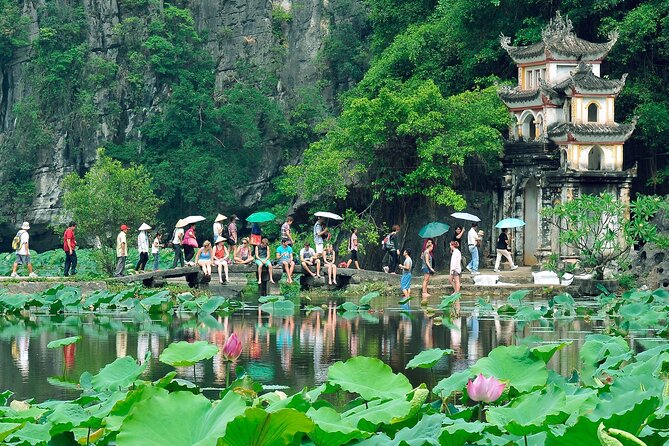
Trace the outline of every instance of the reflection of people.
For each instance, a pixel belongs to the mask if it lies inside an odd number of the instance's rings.
[[[412,276],[411,271],[412,271],[413,263],[411,257],[411,250],[407,248],[403,251],[404,258],[404,262],[398,266],[402,270],[402,274],[400,282],[402,292],[405,298],[410,298],[410,288]]]
[[[478,247],[480,240],[477,230],[478,230],[478,223],[473,221],[471,228],[468,232],[467,238],[468,248],[471,256],[471,260],[467,266],[467,269],[474,275],[479,274],[479,256]]]
[[[507,234],[508,230],[507,228],[502,228],[501,232],[498,238],[496,248],[496,258],[494,272],[500,272],[499,268],[500,266],[501,257],[504,256],[510,264],[512,271],[518,268],[518,266],[514,264],[513,258],[508,250],[509,246],[509,239]]]

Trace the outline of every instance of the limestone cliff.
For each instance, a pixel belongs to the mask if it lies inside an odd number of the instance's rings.
[[[19,163],[3,154],[13,154],[19,143],[28,148],[23,161],[29,162],[26,175],[33,179],[29,193],[11,206],[0,207],[0,234],[4,248],[22,220],[32,221],[36,242],[43,236],[44,244],[32,245],[38,249],[47,247],[48,225],[63,218],[61,180],[69,172],[85,172],[95,160],[97,148],[111,142],[138,141],[138,151],[144,138],[141,129],[151,115],[161,111],[165,100],[171,93],[169,84],[159,80],[148,63],[144,68],[143,87],[139,95],[128,87],[128,64],[123,62],[129,39],[140,38],[147,33],[148,18],[167,6],[162,0],[62,0],[74,11],[81,11],[85,20],[84,50],[94,55],[98,64],[113,63],[120,67],[112,79],[103,80],[92,96],[93,110],[83,117],[71,114],[67,104],[54,104],[36,117],[31,114],[29,96],[41,100],[30,69],[36,53],[35,44],[16,48],[11,58],[0,65],[0,142],[4,160],[0,160],[0,180],[5,185],[13,181],[9,172]],[[284,0],[277,2],[266,0],[193,0],[177,5],[190,11],[204,47],[214,60],[216,89],[222,90],[240,78],[239,69],[269,71],[275,76],[276,84],[269,95],[287,105],[298,89],[316,85],[322,76],[318,55],[335,14],[327,0]],[[244,182],[234,192],[242,206],[250,207],[268,191],[271,179],[279,173],[286,159],[270,155],[279,148],[265,144],[262,154],[264,169],[256,171],[256,177]],[[18,0],[23,16],[29,17],[28,38],[32,43],[45,34],[43,12],[59,0]],[[32,128],[43,129],[43,134],[19,134],[20,123],[32,118],[38,121]],[[119,33],[119,25],[132,24],[124,36]],[[20,192],[12,192],[13,198],[17,198]]]

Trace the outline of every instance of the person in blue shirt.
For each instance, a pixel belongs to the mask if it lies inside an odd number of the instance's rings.
[[[287,283],[292,283],[292,277],[295,265],[293,257],[293,252],[292,247],[288,245],[288,239],[283,239],[281,245],[277,250],[276,257],[280,266],[286,271],[287,277]]]

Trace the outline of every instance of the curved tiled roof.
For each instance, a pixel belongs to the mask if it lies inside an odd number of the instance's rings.
[[[581,62],[576,69],[576,70],[570,73],[570,77],[552,87],[555,91],[564,91],[572,87],[579,91],[592,91],[617,93],[622,89],[625,84],[627,74],[624,74],[620,80],[614,80],[602,78],[595,75],[592,70],[592,66]]]
[[[539,89],[527,90],[521,90],[517,88],[514,88],[506,86],[508,87],[503,87],[498,90],[498,94],[501,99],[506,102],[524,102],[534,100],[538,98],[540,90]]]
[[[587,41],[576,36],[573,31],[573,25],[569,19],[563,19],[558,11],[557,15],[542,32],[542,41],[526,46],[510,46],[510,38],[503,35],[499,38],[501,45],[515,62],[519,63],[543,56],[550,57],[557,55],[569,57],[575,60],[595,60],[605,56],[616,42],[618,37],[616,32],[609,34],[609,41],[605,43],[596,43]]]
[[[548,138],[555,138],[571,134],[592,137],[613,137],[617,136],[627,138],[635,129],[636,121],[628,124],[619,124],[615,123],[611,124],[583,123],[579,124],[575,123],[557,123],[550,125],[547,129]]]

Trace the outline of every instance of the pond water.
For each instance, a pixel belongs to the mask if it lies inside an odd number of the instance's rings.
[[[578,368],[578,352],[587,334],[602,330],[604,320],[564,319],[526,323],[497,317],[478,317],[470,313],[474,302],[463,302],[462,316],[440,324],[419,307],[392,308],[343,316],[332,304],[320,311],[298,311],[292,316],[273,316],[255,309],[235,313],[229,316],[210,316],[199,318],[193,314],[150,316],[144,313],[85,314],[64,316],[32,315],[23,318],[7,317],[0,319],[0,390],[12,390],[19,399],[35,398],[36,402],[52,398],[66,399],[76,397],[79,392],[52,384],[54,380],[77,382],[83,371],[94,373],[115,359],[126,355],[143,359],[148,351],[152,353],[143,378],[152,380],[163,376],[173,368],[157,361],[159,354],[171,342],[183,340],[205,340],[221,347],[231,332],[236,332],[245,347],[238,363],[255,379],[265,384],[283,385],[293,390],[319,385],[326,380],[328,367],[335,362],[359,355],[380,358],[398,372],[404,372],[415,386],[425,381],[430,387],[440,379],[470,366],[497,346],[516,344],[528,338],[538,342],[573,341],[571,345],[558,352],[548,366],[566,377]],[[193,367],[176,368],[180,377],[196,382],[203,388],[222,388],[225,381],[225,365],[218,355]],[[406,363],[421,351],[436,347],[454,349],[454,354],[444,358],[432,370],[405,370]],[[83,336],[77,344],[59,349],[48,349],[47,344],[53,340],[74,335]]]

